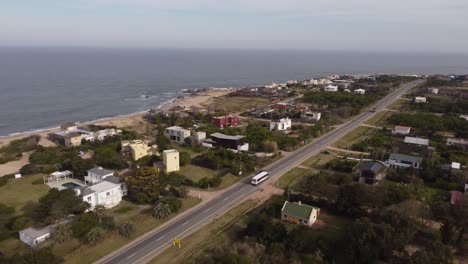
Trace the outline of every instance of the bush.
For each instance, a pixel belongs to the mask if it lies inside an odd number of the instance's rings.
[[[91,214],[93,213],[86,213],[80,215],[72,222],[71,227],[73,235],[76,238],[83,238],[89,232],[94,228],[98,226],[98,222],[96,218]]]
[[[184,166],[190,164],[191,162],[191,157],[189,153],[187,152],[182,151],[181,153],[180,151],[180,156],[179,158],[180,162],[180,166]]]
[[[20,173],[23,175],[29,175],[42,173],[43,174],[49,174],[53,172],[58,170],[57,166],[53,165],[41,165],[31,164],[27,164],[20,169]]]
[[[0,178],[0,186],[4,186],[5,185],[8,183],[8,178],[5,176],[1,177]]]
[[[334,170],[339,172],[350,173],[351,173],[354,166],[359,162],[351,160],[346,160],[334,159],[326,164],[326,168]]]
[[[6,205],[2,203],[0,203],[0,215],[9,215],[13,214],[15,210],[14,207],[11,207]]]
[[[168,204],[171,210],[171,212],[176,212],[181,208],[182,204],[181,200],[176,198],[176,197],[169,196],[167,197],[161,198],[160,201],[161,202],[165,204]]]
[[[25,216],[21,216],[14,219],[10,222],[8,226],[10,230],[15,231],[19,231],[25,228],[31,223],[31,219]]]

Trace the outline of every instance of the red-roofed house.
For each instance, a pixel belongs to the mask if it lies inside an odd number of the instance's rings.
[[[401,126],[397,126],[399,125],[395,126],[393,130],[392,129],[392,134],[397,135],[408,135],[410,133],[411,127]]]
[[[238,126],[240,125],[240,121],[238,117],[236,116],[223,116],[219,117],[216,117],[212,118],[212,124],[220,128],[229,127],[233,127]]]

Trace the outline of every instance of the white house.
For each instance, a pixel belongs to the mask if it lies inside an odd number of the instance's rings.
[[[51,231],[52,231],[50,226],[47,226],[41,229],[31,228],[27,228],[23,230],[19,231],[19,236],[20,240],[31,247],[34,247],[47,240],[51,235]]]
[[[301,113],[301,118],[305,121],[309,121],[307,122],[314,121],[319,121],[321,118],[321,113],[319,112],[307,112],[302,114]]]
[[[291,119],[287,118],[283,118],[278,120],[272,121],[270,123],[270,131],[276,130],[280,131],[284,131],[292,128],[292,123]]]
[[[437,95],[439,90],[438,88],[430,88],[429,91],[433,94]]]
[[[420,146],[428,146],[429,144],[429,139],[427,139],[415,137],[406,136],[404,140],[404,143],[417,145]]]
[[[336,85],[327,85],[326,87],[325,85],[324,91],[329,92],[337,92],[338,90],[338,86]]]
[[[194,143],[201,144],[206,138],[206,132],[197,131],[199,132],[194,132],[192,136],[192,140]]]
[[[410,133],[411,129],[411,127],[403,126],[398,126],[398,125],[393,128],[391,133],[394,135],[408,135]]]
[[[459,145],[463,146],[464,145],[468,145],[468,139],[460,138],[447,138],[447,145]]]
[[[412,168],[421,169],[422,161],[423,159],[420,157],[413,156],[402,154],[396,153],[392,153],[389,158],[390,159],[385,162],[390,168]]]
[[[165,129],[164,134],[167,137],[171,140],[174,141],[181,143],[184,143],[186,138],[190,137],[192,135],[191,134],[190,130],[185,129],[179,126],[173,126]]]
[[[99,166],[97,166],[87,171],[87,176],[84,177],[85,183],[85,185],[92,185],[101,182],[106,178],[114,175],[114,172],[110,170],[107,170]]]
[[[354,93],[364,95],[365,94],[365,90],[360,88],[355,90],[354,89]]]
[[[77,195],[81,197],[86,202],[90,204],[91,211],[97,205],[103,205],[107,208],[111,208],[117,205],[121,202],[123,194],[126,194],[126,190],[123,189],[125,185],[107,181],[103,181],[88,187],[78,187],[74,189]]]
[[[425,97],[415,97],[414,100],[415,103],[425,103],[427,102],[427,98]]]

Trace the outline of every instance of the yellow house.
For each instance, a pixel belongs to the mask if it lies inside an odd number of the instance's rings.
[[[177,150],[173,149],[169,150],[164,150],[163,153],[163,162],[165,169],[166,173],[177,171],[179,171],[180,167],[179,158],[179,153]]]
[[[122,141],[121,144],[121,148],[122,152],[130,153],[130,154],[135,161],[143,157],[154,154],[153,153],[153,148],[149,146],[141,140],[130,140],[126,141]]]
[[[73,147],[80,146],[83,137],[82,134],[75,132],[69,132],[71,133],[67,133],[64,138],[64,145],[67,147]]]

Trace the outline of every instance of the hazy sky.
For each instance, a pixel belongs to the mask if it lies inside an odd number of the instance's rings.
[[[91,46],[134,47],[215,48],[295,49],[324,50],[409,51],[468,52],[468,0],[463,0],[0,0],[0,46]]]

